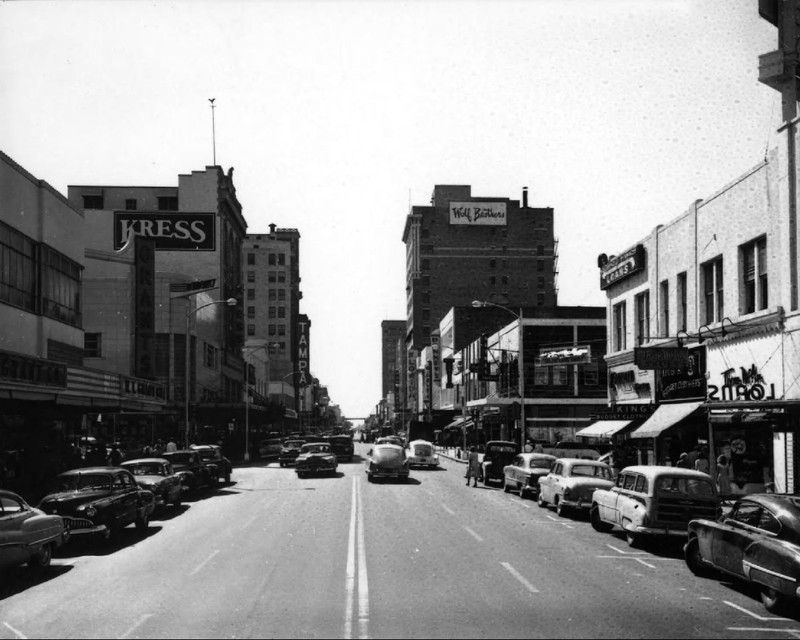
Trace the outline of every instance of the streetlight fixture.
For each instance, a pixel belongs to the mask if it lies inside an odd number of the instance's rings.
[[[185,362],[185,448],[189,448],[189,405],[190,356],[189,358],[191,340],[190,339],[190,318],[202,309],[212,305],[223,304],[232,307],[237,305],[237,301],[234,297],[226,300],[212,301],[199,306],[192,310],[186,312],[186,331]]]
[[[514,312],[513,310],[503,305],[491,302],[474,300],[472,303],[472,307],[481,308],[491,306],[501,308],[517,318],[518,324],[518,381],[520,400],[520,419],[521,425],[520,442],[521,450],[524,451],[525,442],[527,437],[526,428],[525,405],[525,387],[524,366],[523,319],[523,308],[519,307],[519,313]]]

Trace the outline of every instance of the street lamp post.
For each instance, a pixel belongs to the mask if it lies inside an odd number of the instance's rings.
[[[525,395],[524,359],[523,324],[523,309],[521,306],[518,313],[503,305],[486,301],[476,301],[471,302],[473,307],[480,307],[493,306],[503,309],[517,318],[518,324],[518,381],[520,400],[520,417],[521,427],[520,442],[521,450],[524,450],[526,438]]]
[[[236,298],[230,298],[226,300],[212,301],[199,306],[192,310],[186,312],[186,318],[185,370],[185,446],[188,450],[189,444],[189,417],[190,363],[190,347],[191,343],[190,336],[190,321],[191,317],[204,308],[210,306],[220,304],[224,304],[231,307],[236,306],[237,302]]]

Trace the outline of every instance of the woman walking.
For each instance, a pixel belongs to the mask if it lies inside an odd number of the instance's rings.
[[[468,464],[466,478],[466,485],[469,486],[470,482],[470,478],[474,478],[474,487],[478,487],[478,479],[481,475],[481,466],[478,454],[475,446],[470,447],[470,452],[468,456]]]

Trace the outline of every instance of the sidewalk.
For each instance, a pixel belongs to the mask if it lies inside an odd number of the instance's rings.
[[[436,446],[435,448],[438,455],[463,464],[467,464],[467,458],[468,452],[461,451],[461,456],[459,459],[458,454],[461,448],[448,447],[450,448]],[[479,453],[479,458],[482,463],[483,460],[483,454]]]

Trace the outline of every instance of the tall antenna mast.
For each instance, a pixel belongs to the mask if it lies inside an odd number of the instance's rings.
[[[215,123],[214,112],[215,106],[214,104],[215,98],[210,98],[209,101],[211,103],[212,123],[212,136],[213,158],[213,165],[216,166],[216,159],[215,136]]]

